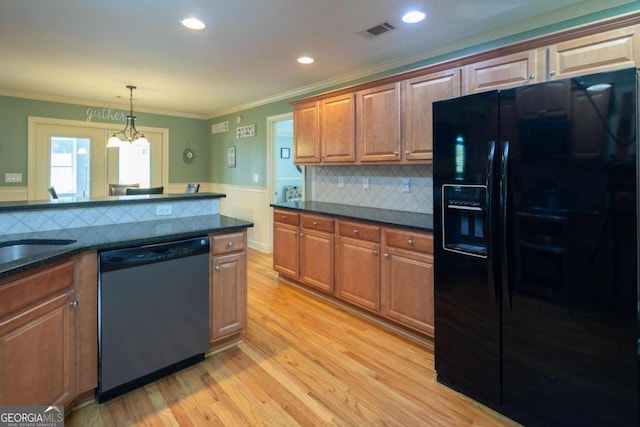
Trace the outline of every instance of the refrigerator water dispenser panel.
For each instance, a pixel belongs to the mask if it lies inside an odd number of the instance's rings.
[[[487,242],[485,230],[486,216],[486,185],[456,185],[444,184],[442,188],[442,196],[443,248],[448,251],[459,253],[471,256],[487,258]]]

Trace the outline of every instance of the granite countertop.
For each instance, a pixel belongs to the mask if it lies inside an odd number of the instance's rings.
[[[348,219],[369,221],[389,225],[404,227],[424,231],[433,231],[433,215],[429,214],[374,208],[324,202],[306,201],[297,201],[295,202],[284,202],[271,204],[272,207],[279,208],[283,208],[306,212],[331,215]]]
[[[75,240],[75,242],[64,246],[53,246],[51,250],[10,262],[0,264],[0,278],[47,263],[51,261],[82,252],[96,250],[106,250],[166,242],[197,237],[214,232],[239,230],[252,227],[254,223],[230,217],[217,214],[211,215],[117,224],[89,227],[6,235],[0,236],[0,247],[16,242],[70,240]]]

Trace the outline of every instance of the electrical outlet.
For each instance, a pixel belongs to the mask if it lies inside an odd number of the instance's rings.
[[[253,181],[254,183],[258,183],[259,181],[259,176],[258,174],[254,174],[253,177]]]
[[[370,183],[369,179],[368,177],[364,177],[362,181],[363,189],[369,189]]]
[[[156,216],[169,215],[173,214],[172,213],[172,206],[170,205],[157,205],[156,208]]]
[[[411,188],[410,179],[408,178],[403,178],[402,181],[402,192],[406,193],[410,193],[411,192]]]
[[[21,183],[22,181],[22,173],[5,173],[5,183]]]
[[[338,178],[338,186],[339,188],[343,188],[344,186],[344,177],[340,176]]]

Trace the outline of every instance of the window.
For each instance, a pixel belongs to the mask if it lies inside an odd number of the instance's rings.
[[[90,145],[90,140],[86,138],[75,138],[52,136],[50,147],[50,184],[55,188],[58,195],[70,197],[90,197],[89,193],[90,165],[89,161]]]

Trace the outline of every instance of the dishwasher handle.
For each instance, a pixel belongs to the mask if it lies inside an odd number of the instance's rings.
[[[144,265],[203,254],[208,254],[210,242],[208,237],[206,236],[192,239],[155,244],[100,252],[100,271],[101,273]]]

